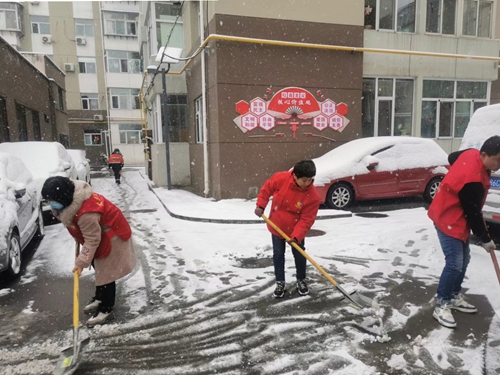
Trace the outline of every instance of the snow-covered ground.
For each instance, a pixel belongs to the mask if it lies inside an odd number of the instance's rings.
[[[340,300],[341,294],[317,271],[308,264],[311,295],[302,298],[293,293],[294,263],[290,251],[285,258],[289,293],[282,301],[270,298],[274,287],[271,239],[264,223],[241,224],[213,223],[175,219],[169,215],[157,197],[175,214],[198,218],[259,220],[253,213],[255,201],[231,200],[216,202],[179,190],[155,189],[156,196],[150,191],[141,171],[126,171],[121,186],[115,186],[112,179],[93,179],[94,189],[116,203],[131,221],[139,255],[139,268],[120,283],[116,309],[118,318],[114,323],[83,332],[93,338],[84,353],[77,374],[384,374],[497,374],[500,367],[500,319],[500,290],[490,257],[482,248],[472,245],[472,260],[464,286],[471,301],[479,306],[479,313],[470,315],[455,313],[459,328],[452,330],[442,327],[432,318],[433,296],[444,262],[435,231],[423,208],[393,211],[380,218],[349,217],[317,220],[306,242],[307,251],[344,289],[375,298],[381,306],[380,312],[369,309],[357,310]],[[70,329],[49,339],[33,340],[21,347],[0,349],[0,366],[2,375],[51,374],[61,348],[71,343]],[[49,228],[20,283],[36,283],[35,273],[41,271],[71,280],[72,257],[66,252],[72,241],[59,224]],[[23,313],[35,319],[38,312],[28,308]],[[0,296],[16,292],[15,288],[0,290]],[[385,334],[391,339],[387,342],[379,339]],[[321,210],[321,215],[335,213],[329,210]],[[89,271],[85,271],[83,278],[91,278]]]

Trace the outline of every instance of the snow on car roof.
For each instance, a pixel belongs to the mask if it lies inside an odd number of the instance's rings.
[[[470,120],[465,132],[460,146],[460,150],[471,148],[480,149],[485,140],[495,135],[500,135],[500,103],[483,107],[476,110]]]
[[[76,162],[80,163],[86,160],[86,155],[85,150],[73,149],[68,149],[66,150],[71,157],[74,161],[76,164]]]
[[[21,159],[32,174],[35,179],[45,179],[50,176],[55,175],[66,175],[64,172],[64,166],[61,165],[60,150],[63,146],[57,142],[8,142],[0,143],[0,151],[6,152],[17,156]]]
[[[446,152],[432,140],[428,139],[413,137],[387,137],[370,137],[357,139],[346,143],[313,160],[315,163],[317,171],[314,184],[318,187],[329,183],[333,180],[348,176],[369,173],[365,163],[359,163],[364,157],[382,149],[388,147],[398,144],[403,146],[401,147],[392,149],[385,154],[392,154],[393,158],[385,160],[377,167],[379,171],[392,171],[400,169],[421,168],[443,165],[448,165]],[[379,161],[376,155],[366,157],[366,162]]]

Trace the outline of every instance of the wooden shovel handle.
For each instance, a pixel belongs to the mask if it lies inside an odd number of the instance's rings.
[[[74,280],[73,301],[73,327],[79,327],[79,276],[77,271],[75,271],[74,274]],[[75,242],[75,256],[78,257],[80,244],[77,242]]]
[[[494,266],[496,272],[497,278],[500,284],[500,270],[497,258],[496,257],[495,250],[491,249],[490,248],[490,253]]]

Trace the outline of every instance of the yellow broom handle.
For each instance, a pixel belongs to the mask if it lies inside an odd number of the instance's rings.
[[[73,326],[78,328],[79,324],[79,276],[77,271],[75,271],[74,274],[74,288],[73,295],[74,299],[73,308]],[[77,241],[75,244],[75,257],[78,257],[79,253],[79,247],[80,245]]]
[[[305,257],[312,264],[335,286],[337,286],[337,282],[325,271],[302,249],[300,247],[297,243],[293,242],[290,244]],[[261,217],[272,227],[288,242],[292,239],[288,236],[268,218],[263,214]]]

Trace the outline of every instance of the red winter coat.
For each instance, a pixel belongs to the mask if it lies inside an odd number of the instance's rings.
[[[124,161],[124,160],[121,154],[115,153],[114,153],[110,155],[109,160],[109,164],[121,164],[123,167]]]
[[[429,208],[428,215],[440,231],[451,237],[459,239],[464,242],[470,237],[470,227],[465,216],[458,194],[466,184],[473,182],[481,182],[485,191],[482,201],[484,205],[490,184],[490,175],[484,167],[481,159],[479,150],[475,149],[471,149],[463,152],[453,164],[441,183],[439,190]]]
[[[300,242],[305,238],[306,234],[312,226],[316,218],[319,207],[319,197],[315,187],[311,184],[307,189],[302,189],[296,185],[292,172],[285,171],[276,173],[264,183],[257,198],[257,206],[265,209],[271,196],[273,196],[271,211],[269,217],[281,230],[291,238],[295,238]],[[269,224],[268,227],[269,231],[276,236],[281,237]]]

